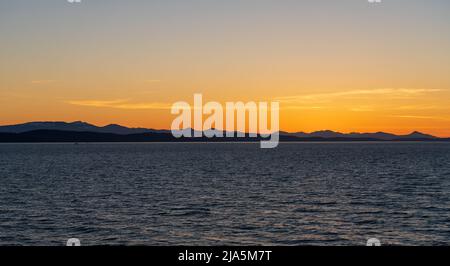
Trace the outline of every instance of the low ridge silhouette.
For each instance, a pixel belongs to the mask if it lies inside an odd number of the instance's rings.
[[[115,124],[100,127],[82,121],[70,122],[32,122],[14,125],[0,126],[0,142],[169,142],[192,141],[257,141],[263,139],[260,137],[255,138],[250,137],[248,133],[242,138],[208,138],[204,137],[198,138],[191,138],[185,137],[177,139],[172,136],[170,130],[161,130],[142,128],[131,128]],[[397,135],[383,132],[369,133],[348,133],[348,134],[327,130],[309,133],[301,132],[296,132],[292,133],[280,131],[280,141],[448,141],[450,138],[441,138],[415,131],[407,135]],[[207,131],[219,131],[214,128]]]

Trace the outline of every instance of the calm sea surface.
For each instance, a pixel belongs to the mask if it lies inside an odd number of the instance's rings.
[[[364,245],[369,237],[379,238],[383,244],[422,245],[450,245],[450,143],[282,143],[277,149],[263,150],[256,144],[184,144],[135,144],[0,144],[0,245],[64,245],[67,239],[73,237],[79,238],[83,245],[330,245]]]

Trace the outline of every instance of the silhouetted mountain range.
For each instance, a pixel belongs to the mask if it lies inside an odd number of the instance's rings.
[[[384,140],[407,139],[438,139],[437,137],[419,132],[415,131],[410,134],[406,135],[397,135],[383,132],[369,133],[354,133],[356,132],[346,134],[327,130],[324,131],[318,131],[310,133],[299,132],[295,133],[280,132],[280,134],[285,135],[293,136],[301,138],[315,137],[326,138],[351,138],[362,139],[360,138],[366,139],[368,138],[373,139]]]
[[[103,127],[96,126],[85,122],[79,121],[69,123],[65,122],[32,122],[21,124],[4,126],[0,126],[0,133],[21,133],[33,131],[38,130],[55,130],[64,131],[85,132],[108,133],[123,135],[134,134],[147,133],[151,132],[162,133],[171,133],[167,130],[159,130],[143,128],[130,128],[115,124],[111,124]]]
[[[262,138],[250,138],[247,133],[245,138],[214,138],[210,139],[205,137],[199,138],[184,138],[178,139],[174,138],[169,130],[160,130],[141,128],[130,128],[114,124],[108,125],[103,127],[99,127],[85,122],[78,121],[73,123],[59,122],[33,122],[15,125],[0,126],[0,142],[142,142],[203,141],[258,141]],[[449,138],[440,138],[430,135],[416,132],[406,135],[397,135],[383,132],[369,133],[343,133],[326,130],[309,133],[299,132],[294,133],[280,132],[280,141],[439,141],[449,141]],[[215,129],[211,129],[207,131],[218,131]]]

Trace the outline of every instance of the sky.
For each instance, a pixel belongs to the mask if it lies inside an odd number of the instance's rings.
[[[371,132],[382,131],[405,134],[416,130],[440,136],[450,136],[450,0],[384,0],[376,4],[363,0],[88,0],[70,4],[67,0],[0,0],[0,125],[35,121],[84,121],[99,125],[114,123],[135,127],[169,128],[174,117],[170,112],[170,106],[177,101],[192,102],[194,93],[202,93],[205,101],[280,101],[280,130],[293,132],[329,129],[342,132]]]

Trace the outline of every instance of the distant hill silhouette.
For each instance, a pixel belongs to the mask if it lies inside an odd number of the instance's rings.
[[[369,133],[348,133],[348,134],[327,130],[322,131],[317,131],[310,133],[299,132],[295,133],[290,133],[284,132],[280,134],[284,135],[293,136],[301,138],[317,137],[322,138],[342,138],[363,139],[389,140],[406,139],[438,139],[437,137],[430,135],[421,133],[416,131],[410,134],[406,135],[397,135],[383,132]]]
[[[0,126],[0,132],[5,133],[21,133],[38,130],[55,130],[64,131],[85,132],[108,133],[124,135],[133,134],[146,133],[150,132],[165,133],[171,132],[167,130],[158,130],[142,128],[130,128],[115,124],[111,124],[103,127],[99,127],[85,122],[79,121],[69,123],[65,122],[32,122],[21,124],[4,126]]]
[[[255,138],[250,138],[247,133],[245,138],[208,138],[204,137],[200,138],[174,138],[169,130],[158,130],[142,128],[130,128],[114,124],[108,125],[103,127],[99,127],[85,122],[78,121],[73,123],[59,122],[33,122],[15,125],[4,126],[0,126],[0,142],[108,142],[169,142],[192,141],[258,141],[262,139],[261,137]],[[397,135],[383,132],[369,133],[343,133],[326,130],[309,133],[299,132],[294,133],[280,132],[280,141],[439,141],[449,141],[449,138],[438,138],[434,136],[417,132],[413,132],[407,135]],[[207,131],[219,131],[214,128]],[[193,129],[188,129],[193,133]]]

